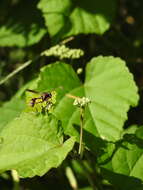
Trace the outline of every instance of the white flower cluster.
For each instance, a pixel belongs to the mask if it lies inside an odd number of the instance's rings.
[[[90,98],[83,97],[81,98],[76,98],[73,104],[74,105],[80,107],[84,107],[91,102],[89,99]]]
[[[49,56],[55,56],[60,58],[61,59],[67,58],[74,59],[80,58],[80,57],[84,55],[84,54],[83,50],[79,49],[71,49],[67,47],[64,45],[58,45],[54,46],[47,50],[42,53],[42,55]]]

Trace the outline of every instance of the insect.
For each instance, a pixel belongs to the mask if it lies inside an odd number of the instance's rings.
[[[34,107],[36,105],[34,104],[46,102],[48,103],[48,101],[51,97],[52,99],[52,93],[50,92],[46,92],[40,93],[34,90],[27,89],[26,91],[31,92],[37,94],[39,94],[39,96],[31,98],[30,103],[29,103],[31,107]]]

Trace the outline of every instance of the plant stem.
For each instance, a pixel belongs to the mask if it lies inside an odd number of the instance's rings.
[[[80,137],[79,148],[78,152],[81,158],[82,158],[83,152],[83,133],[84,119],[84,111],[85,111],[84,107],[81,107],[80,110]]]
[[[19,67],[17,68],[12,72],[5,77],[1,80],[0,81],[0,85],[1,85],[11,78],[16,74],[28,66],[33,62],[40,58],[42,55],[43,57],[43,53],[44,51],[33,60],[29,60],[24,63]],[[61,44],[65,44],[68,43],[68,42],[73,40],[75,38],[72,36],[68,38],[67,38],[61,42]]]
[[[66,175],[69,181],[70,185],[71,186],[73,190],[78,190],[78,186],[76,178],[71,168],[70,167],[66,167]]]
[[[11,78],[19,72],[24,69],[28,66],[33,62],[37,61],[37,59],[39,59],[41,55],[40,55],[36,57],[32,60],[29,60],[25,62],[20,66],[13,71],[1,80],[0,81],[0,85],[1,85]]]
[[[11,170],[11,173],[13,181],[13,190],[20,190],[20,185],[19,184],[20,180],[18,174],[16,170]]]
[[[98,190],[98,189],[95,185],[91,175],[90,173],[82,161],[80,161],[80,164],[84,171],[85,171],[85,175],[89,183],[93,190]]]
[[[82,99],[80,97],[69,94],[66,94],[67,97],[74,99]]]
[[[69,37],[65,39],[61,42],[59,43],[61,44],[65,44],[73,40],[74,40],[74,36],[70,36],[72,37]]]
[[[12,72],[5,77],[5,78],[0,81],[0,85],[1,85],[11,78],[16,74],[25,68],[29,65],[31,64],[32,60],[30,60],[26,62]]]
[[[98,190],[103,190],[101,181],[98,176],[97,171],[97,169],[93,163],[91,162],[90,157],[88,154],[85,154],[85,157],[87,161],[88,162],[91,169],[90,175],[92,179],[92,182],[93,180],[96,185],[97,189]]]

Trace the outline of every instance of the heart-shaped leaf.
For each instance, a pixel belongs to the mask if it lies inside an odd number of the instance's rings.
[[[137,88],[133,79],[133,77],[126,66],[124,61],[119,58],[115,58],[110,56],[106,57],[98,56],[100,57],[94,58],[87,65],[86,72],[85,91],[86,96],[90,98],[92,102],[89,106],[90,112],[92,116],[94,122],[100,135],[104,138],[111,140],[119,139],[121,136],[122,128],[124,123],[127,118],[127,112],[130,106],[136,106],[138,102],[139,97],[137,93]]]

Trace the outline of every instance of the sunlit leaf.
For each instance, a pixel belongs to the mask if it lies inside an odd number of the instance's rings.
[[[102,137],[110,140],[117,139],[121,137],[122,128],[124,123],[127,118],[127,112],[130,106],[136,106],[138,102],[139,97],[137,93],[137,88],[133,79],[133,77],[126,66],[124,61],[119,58],[109,57],[104,57],[100,56],[96,58],[93,58],[87,66],[86,73],[85,92],[86,96],[90,98],[92,102],[89,106],[90,112],[92,116],[93,120],[98,131]]]
[[[38,8],[40,8],[43,13],[45,20],[46,25],[51,36],[62,37],[80,34],[82,33],[86,34],[90,33],[103,34],[109,27],[113,19],[115,11],[115,6],[116,2],[113,0],[95,0],[97,1],[91,0],[88,1],[84,0],[77,1],[65,0],[40,0],[39,5],[38,3]]]
[[[80,113],[79,109],[73,106],[73,100],[66,96],[67,93],[77,96],[85,96],[91,100],[91,103],[87,109],[85,117],[85,124],[84,128],[88,134],[85,133],[87,137],[91,134],[91,136],[99,136],[102,138],[109,140],[116,140],[121,138],[121,134],[123,130],[123,125],[127,117],[127,112],[130,106],[136,106],[138,101],[137,87],[134,82],[132,74],[128,70],[126,66],[124,61],[118,58],[110,57],[104,57],[100,56],[93,59],[87,64],[86,73],[86,80],[84,84],[85,85],[81,85],[75,73],[71,75],[71,72],[67,72],[72,68],[67,65],[62,63],[58,63],[50,65],[46,67],[42,70],[41,78],[39,81],[39,86],[43,91],[47,89],[58,88],[59,86],[63,86],[63,89],[59,89],[59,96],[58,103],[55,110],[55,113],[60,120],[61,118],[63,125],[66,134],[78,136],[79,132],[80,119]],[[55,74],[58,72],[58,75]],[[43,81],[47,81],[46,83]]]
[[[0,108],[0,130],[2,130],[4,126],[16,117],[20,115],[21,111],[25,108],[25,104],[24,100],[23,100],[19,98],[14,98],[9,101],[3,104]]]
[[[28,113],[28,114],[25,113],[20,116],[7,125],[0,135],[0,172],[13,169],[17,170],[20,176],[25,177],[31,177],[37,175],[41,176],[46,173],[49,169],[58,167],[66,157],[68,153],[72,148],[74,144],[75,139],[71,138],[63,143],[63,139],[61,135],[59,135],[59,123],[57,119],[52,120],[47,116],[37,115]]]

